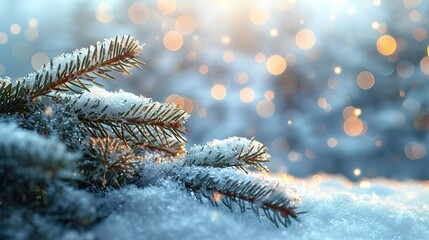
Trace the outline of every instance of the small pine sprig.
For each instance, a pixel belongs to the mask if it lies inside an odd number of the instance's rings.
[[[189,166],[193,165],[196,166],[229,167],[236,167],[248,172],[248,167],[252,167],[258,171],[265,172],[269,172],[268,168],[262,163],[268,162],[270,156],[267,152],[267,147],[263,144],[253,139],[250,140],[242,137],[232,137],[224,140],[214,140],[203,146],[197,145],[193,146],[188,152],[184,159],[184,165]]]
[[[107,138],[92,138],[89,144],[89,150],[86,151],[83,160],[79,161],[78,168],[84,179],[81,183],[81,187],[96,191],[105,190],[111,188],[119,188],[124,185],[129,184],[135,181],[139,178],[142,165],[141,164],[141,157],[135,154],[133,150],[127,146],[123,144],[121,140],[117,138]]]
[[[127,143],[127,138],[131,137],[138,142],[145,142],[150,144],[159,143],[163,146],[170,147],[171,143],[171,138],[175,138],[179,142],[187,142],[183,136],[187,130],[183,125],[189,116],[185,111],[171,104],[155,102],[148,98],[121,91],[115,92],[109,92],[97,87],[93,87],[88,91],[83,92],[82,94],[68,95],[62,95],[71,102],[67,110],[77,115],[80,120],[87,128],[90,134],[96,137],[105,137],[107,133],[112,133]]]
[[[23,98],[28,94],[28,89],[23,86],[21,82],[18,82],[15,86],[10,80],[7,76],[6,78],[0,78],[0,114],[9,112],[13,109],[16,112],[25,112],[25,106],[26,100]]]
[[[211,167],[184,167],[173,169],[172,173],[176,181],[180,182],[200,200],[204,198],[209,200],[215,207],[221,203],[234,212],[236,205],[242,213],[247,210],[251,210],[259,217],[262,210],[267,218],[277,226],[282,225],[287,226],[291,224],[291,218],[300,222],[299,215],[304,212],[296,212],[295,202],[300,199],[292,188],[286,188],[280,189],[278,184],[270,183],[266,181],[262,181],[255,177],[237,172],[230,169],[222,169]]]

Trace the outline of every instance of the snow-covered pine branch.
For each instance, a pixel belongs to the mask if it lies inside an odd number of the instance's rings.
[[[302,213],[296,211],[295,202],[300,199],[293,188],[283,185],[279,186],[279,182],[260,179],[260,176],[256,176],[252,174],[244,174],[233,169],[224,168],[192,166],[190,167],[176,167],[171,168],[170,173],[176,181],[180,182],[200,200],[204,197],[216,206],[221,203],[234,212],[237,205],[241,212],[251,209],[259,217],[262,210],[267,218],[278,226],[280,224],[286,226],[291,225],[291,218],[299,221],[299,214]]]
[[[142,48],[139,42],[130,36],[116,36],[115,38],[107,39],[102,42],[98,42],[94,45],[74,51],[73,53],[63,54],[53,59],[35,72],[17,80],[16,85],[5,89],[1,89],[0,94],[7,90],[9,97],[7,102],[0,102],[0,112],[16,111],[15,105],[24,102],[28,102],[53,91],[67,91],[80,92],[81,89],[88,90],[88,87],[94,84],[101,85],[94,80],[99,77],[111,79],[115,78],[108,72],[115,71],[129,73],[127,68],[136,67],[143,63],[136,59],[140,56]],[[1,97],[0,100],[5,100]]]
[[[253,139],[250,140],[242,137],[232,137],[224,140],[214,140],[203,146],[196,145],[191,148],[184,159],[184,165],[191,166],[191,165],[202,166],[225,167],[235,167],[240,168],[247,172],[249,166],[261,172],[269,172],[268,168],[262,164],[264,162],[268,162],[270,156],[267,152],[267,147],[263,144]]]
[[[125,92],[121,90],[117,92],[109,92],[97,87],[92,87],[89,91],[85,91],[81,94],[69,95],[62,94],[61,96],[70,100],[70,106],[68,110],[76,114],[83,124],[87,126],[92,135],[105,137],[107,133],[111,132],[121,139],[126,140],[128,136],[132,137],[137,141],[151,143],[154,138],[164,146],[170,146],[172,136],[179,142],[187,142],[183,136],[186,132],[184,124],[189,116],[184,110],[177,108],[174,104],[161,103],[152,101],[151,99]]]
[[[0,122],[0,182],[2,190],[0,194],[2,202],[8,202],[13,203],[22,202],[28,204],[43,205],[47,205],[49,202],[47,191],[48,185],[55,179],[71,179],[75,178],[72,171],[73,164],[80,158],[80,154],[72,153],[68,152],[65,145],[54,138],[46,138],[39,135],[37,133],[19,128],[16,124]]]

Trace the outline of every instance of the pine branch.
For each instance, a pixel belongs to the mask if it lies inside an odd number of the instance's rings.
[[[184,159],[184,165],[189,166],[193,165],[200,166],[227,167],[236,167],[242,169],[246,172],[248,172],[248,166],[262,172],[269,172],[268,168],[262,162],[268,162],[270,156],[267,152],[267,147],[261,143],[253,139],[250,140],[245,138],[236,137],[232,137],[224,140],[215,140],[203,146],[197,145],[193,146],[189,151],[187,155]]]
[[[194,193],[197,198],[202,201],[202,197],[208,199],[213,205],[218,206],[220,202],[232,211],[234,211],[237,205],[242,213],[247,210],[251,210],[259,217],[261,209],[268,219],[278,226],[280,224],[286,226],[291,225],[291,219],[299,220],[299,214],[304,213],[296,211],[295,203],[300,197],[296,195],[293,189],[288,188],[284,189],[280,189],[277,184],[270,184],[267,182],[262,182],[256,178],[250,175],[246,175],[229,169],[221,169],[210,167],[184,167],[180,169],[177,168],[171,172],[175,176],[175,180],[180,182],[189,190]]]
[[[50,200],[47,193],[48,187],[54,182],[63,179],[72,180],[76,178],[71,170],[73,165],[80,158],[80,154],[69,153],[64,145],[55,138],[46,138],[41,136],[36,133],[18,128],[15,124],[7,123],[0,123],[0,184],[2,190],[0,193],[0,201],[11,204],[21,203],[31,205],[39,205],[44,206],[48,205]]]
[[[96,137],[106,137],[111,132],[126,143],[129,136],[138,142],[159,143],[164,147],[169,147],[171,142],[170,138],[174,138],[179,142],[187,142],[183,136],[187,130],[183,125],[189,116],[184,110],[178,108],[174,105],[156,102],[142,96],[139,97],[133,94],[121,91],[117,92],[108,92],[103,89],[92,87],[90,91],[86,91],[81,94],[69,95],[59,95],[71,102],[67,110],[76,114],[80,120],[85,126],[87,131],[92,135]]]
[[[22,79],[26,86],[31,89],[30,93],[31,100],[52,91],[65,91],[77,89],[88,90],[87,85],[84,81],[97,84],[94,79],[98,77],[109,79],[114,79],[108,72],[115,71],[129,73],[125,68],[137,67],[142,63],[136,59],[140,54],[142,49],[138,41],[130,36],[114,37],[116,38],[107,39],[102,42],[97,42],[96,45],[74,51],[72,54],[64,54],[52,60],[34,73],[28,75]]]
[[[77,50],[70,54],[64,54],[53,59],[35,72],[17,80],[16,86],[10,87],[7,84],[4,89],[0,89],[0,95],[9,94],[7,99],[0,97],[0,112],[16,111],[16,104],[25,103],[47,94],[53,91],[70,91],[78,93],[81,90],[88,90],[88,87],[94,85],[102,85],[95,81],[98,77],[110,79],[115,79],[109,73],[113,71],[130,73],[126,68],[139,67],[143,63],[136,59],[140,55],[142,48],[138,41],[130,36],[115,37],[102,42],[98,42],[93,46]]]
[[[84,178],[82,183],[83,187],[88,188],[94,191],[105,190],[109,188],[119,188],[124,185],[131,183],[137,179],[140,175],[139,171],[141,167],[141,157],[135,155],[133,151],[116,138],[93,138],[89,144],[90,150],[86,152],[85,157],[79,164],[79,169]]]

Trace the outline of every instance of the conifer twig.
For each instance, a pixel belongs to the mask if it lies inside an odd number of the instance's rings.
[[[110,187],[117,188],[129,183],[138,178],[141,165],[141,157],[135,155],[131,149],[122,143],[119,139],[106,137],[108,138],[93,138],[89,144],[90,150],[86,152],[85,160],[81,161],[79,165],[80,172],[86,177],[83,185],[93,190],[104,190]]]
[[[232,137],[224,140],[215,140],[203,146],[197,145],[193,146],[189,151],[187,155],[184,159],[184,165],[191,166],[191,165],[202,166],[225,167],[236,167],[248,172],[248,166],[262,172],[269,172],[268,168],[262,162],[268,162],[270,156],[267,152],[267,147],[261,143],[253,139],[250,140],[245,138],[237,137]]]
[[[278,226],[280,224],[286,226],[291,225],[291,219],[299,220],[299,214],[304,213],[296,211],[295,203],[300,197],[296,195],[293,189],[278,189],[278,185],[264,183],[249,175],[240,175],[236,172],[226,169],[221,169],[210,167],[183,167],[182,169],[173,171],[176,181],[180,182],[200,200],[202,200],[201,196],[209,200],[213,205],[217,206],[221,203],[234,212],[234,205],[238,206],[242,213],[249,209],[253,211],[258,217],[262,209],[267,218]]]

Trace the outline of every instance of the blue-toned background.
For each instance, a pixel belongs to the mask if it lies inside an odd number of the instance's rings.
[[[406,178],[429,179],[429,144],[429,59],[428,54],[429,2],[417,0],[326,0],[322,1],[302,0],[272,0],[268,1],[232,0],[212,0],[104,1],[28,0],[28,1],[0,1],[0,77],[8,76],[14,79],[32,71],[55,56],[119,34],[130,34],[146,44],[142,58],[149,65],[142,70],[134,70],[132,77],[122,76],[107,86],[111,90],[122,89],[163,101],[175,102],[193,115],[188,122],[190,144],[207,142],[215,137],[220,139],[235,135],[256,138],[268,145],[272,158],[271,169],[276,172],[286,171],[297,176],[313,174],[320,171],[343,174],[354,180],[361,178],[383,176],[402,179]]]

